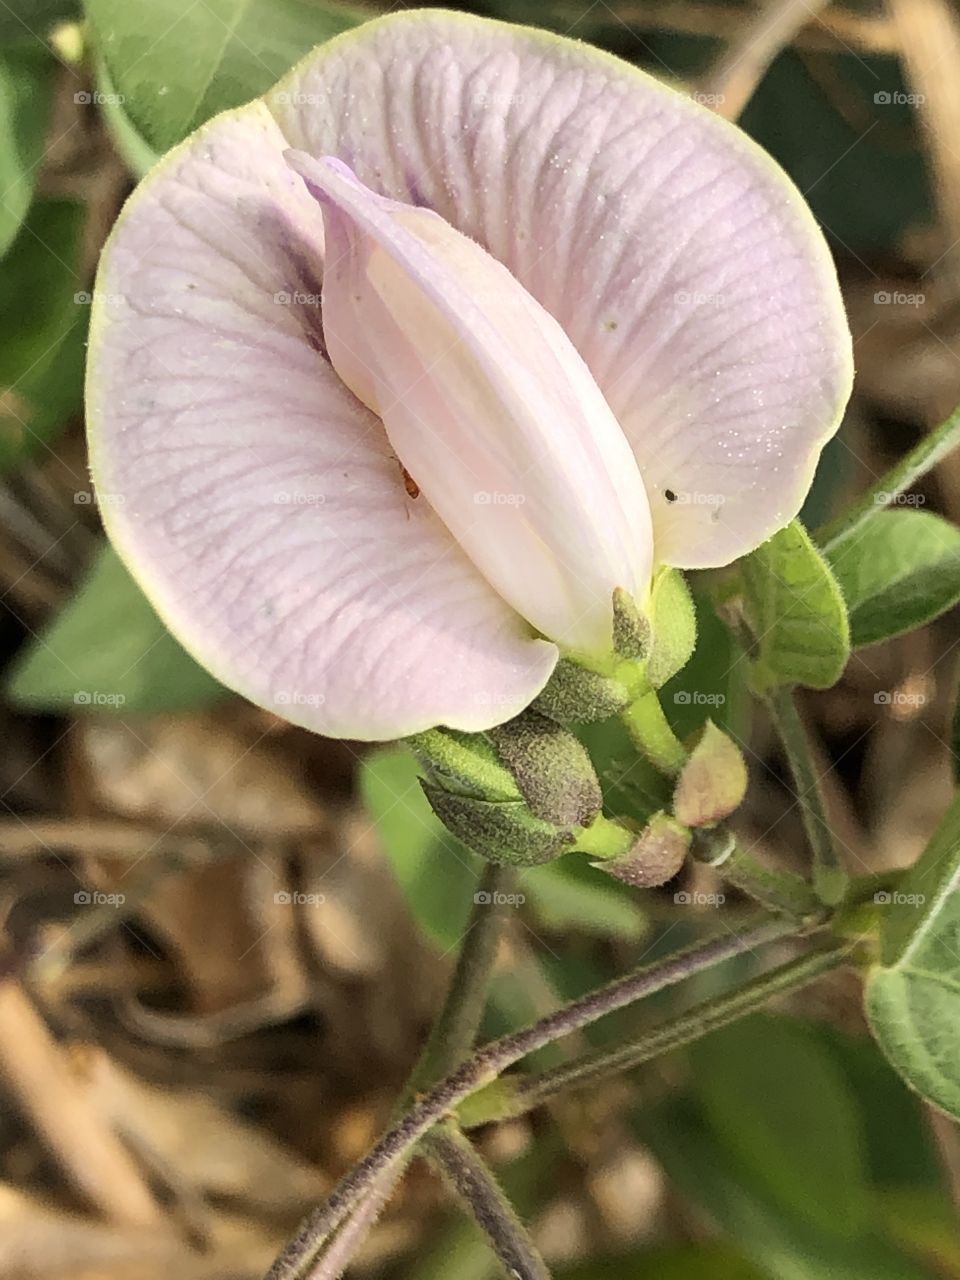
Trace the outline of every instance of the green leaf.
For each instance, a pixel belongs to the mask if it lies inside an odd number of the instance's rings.
[[[960,601],[960,530],[938,516],[914,510],[900,509],[882,513],[865,521],[851,538],[839,542],[827,554],[849,609],[852,645],[858,647],[873,644],[922,626]]]
[[[0,255],[4,254],[14,239],[30,204],[42,154],[44,138],[49,118],[55,61],[42,46],[26,44],[0,49],[0,215]]]
[[[872,1031],[884,1054],[913,1089],[955,1118],[960,1118],[960,795],[954,801],[923,854],[895,889],[875,897],[883,913],[880,963],[869,974],[865,992],[866,1010]]]
[[[89,313],[88,295],[78,291],[77,262],[85,215],[83,206],[71,201],[36,201],[12,247],[0,263],[0,473],[43,447],[82,405],[84,343]]]
[[[705,1127],[695,1109],[681,1102],[669,1104],[643,1116],[641,1132],[683,1196],[705,1209],[728,1236],[774,1280],[930,1280],[929,1274],[874,1234],[847,1240],[835,1232],[824,1233],[812,1222],[789,1215],[752,1183],[749,1176],[731,1167],[729,1157],[714,1131]],[[771,1159],[786,1152],[770,1152]]]
[[[827,689],[839,679],[850,653],[849,621],[841,592],[832,571],[799,522],[794,521],[740,563],[745,615],[755,640],[753,683],[759,694],[782,685],[799,684]]]
[[[869,1217],[868,1180],[857,1103],[832,1055],[801,1025],[781,1017],[756,1015],[702,1040],[691,1052],[698,1092],[707,1118],[717,1136],[749,1178],[785,1210],[824,1233],[852,1237],[862,1234]]]
[[[243,104],[267,90],[312,47],[357,24],[366,14],[322,0],[206,0],[188,5],[181,0],[86,0],[86,10],[101,54],[131,122],[148,146],[162,154],[215,113]]]
[[[128,714],[191,709],[210,704],[226,692],[208,671],[198,665],[168,632],[112,548],[106,544],[71,601],[15,663],[7,681],[7,692],[14,703],[34,710],[91,712],[108,711]]]

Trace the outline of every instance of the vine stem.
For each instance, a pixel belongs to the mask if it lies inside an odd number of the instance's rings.
[[[546,1264],[492,1172],[455,1121],[446,1119],[423,1139],[423,1149],[453,1192],[471,1208],[472,1216],[486,1235],[509,1280],[551,1280]]]
[[[815,538],[822,551],[829,551],[856,532],[864,522],[912,486],[960,444],[960,405],[943,422],[931,431],[844,513],[818,530]]]
[[[391,1170],[433,1126],[449,1114],[465,1097],[494,1080],[507,1068],[532,1053],[614,1011],[763,944],[800,931],[795,921],[767,918],[737,934],[730,931],[637,970],[588,994],[525,1028],[494,1041],[481,1048],[444,1079],[419,1096],[404,1116],[387,1130],[364,1159],[343,1178],[324,1203],[308,1217],[268,1273],[266,1280],[306,1280],[325,1240],[387,1171]]]
[[[845,963],[850,949],[843,946],[809,952],[722,996],[705,1001],[680,1016],[643,1033],[634,1040],[610,1049],[602,1049],[533,1076],[503,1077],[466,1100],[457,1114],[463,1127],[468,1128],[519,1117],[568,1089],[593,1085],[669,1051],[691,1043],[754,1010],[778,994],[798,989]]]
[[[507,911],[507,898],[514,876],[511,868],[486,863],[479,881],[463,942],[439,1015],[434,1023],[426,1045],[408,1081],[397,1110],[407,1107],[420,1089],[432,1084],[460,1064],[473,1047],[483,1014]],[[374,1224],[410,1161],[407,1157],[383,1172],[352,1207],[336,1234],[329,1239],[309,1270],[309,1280],[337,1280]]]
[[[807,733],[797,707],[793,690],[782,686],[766,696],[768,706],[785,751],[794,781],[797,800],[807,838],[813,853],[814,886],[821,900],[829,905],[836,905],[845,893],[847,878],[841,865],[827,817],[818,775],[813,760]]]

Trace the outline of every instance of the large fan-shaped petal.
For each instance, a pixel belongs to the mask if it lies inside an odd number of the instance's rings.
[[[548,34],[454,14],[423,11],[379,19],[316,50],[265,99],[292,147],[320,156],[339,155],[370,188],[393,198],[431,207],[497,257],[567,330],[625,429],[642,469],[653,512],[658,559],[688,568],[722,564],[753,548],[796,513],[808,489],[819,451],[838,424],[851,379],[850,340],[827,247],[800,196],[777,166],[741,132],[677,92],[615,58]]]
[[[440,723],[474,731],[501,722],[526,705],[544,684],[557,658],[554,646],[538,640],[485,582],[426,503],[409,498],[381,424],[346,390],[323,355],[319,303],[322,219],[316,203],[282,159],[286,141],[264,106],[256,104],[213,121],[154,169],[125,209],[104,253],[94,301],[88,391],[92,464],[109,532],[176,636],[229,685],[290,720],[331,735],[376,739],[396,736]]]

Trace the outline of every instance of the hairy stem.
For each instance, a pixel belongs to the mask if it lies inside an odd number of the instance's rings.
[[[694,834],[693,852],[697,860],[714,867],[725,881],[770,910],[783,913],[798,920],[811,919],[823,914],[823,905],[811,885],[795,873],[766,865],[737,843],[732,833],[722,826],[711,831],[701,830]]]
[[[642,694],[620,714],[635,746],[656,768],[669,777],[675,777],[680,771],[687,760],[687,751],[676,736],[664,713],[656,691],[649,689]]]
[[[814,886],[822,901],[834,906],[842,897],[848,881],[840,863],[833,836],[826,814],[820,783],[813,761],[806,730],[799,715],[793,691],[789,688],[779,688],[768,695],[768,704],[778,733],[786,753],[795,785],[796,798],[799,805],[804,828],[813,854]]]
[[[550,1280],[550,1274],[539,1252],[490,1169],[455,1121],[447,1120],[432,1130],[423,1140],[422,1148],[455,1195],[469,1207],[471,1215],[484,1232],[508,1280]]]
[[[325,1202],[309,1216],[268,1273],[267,1280],[305,1280],[328,1235],[346,1218],[354,1204],[429,1131],[467,1096],[495,1079],[507,1068],[532,1053],[614,1011],[774,939],[799,932],[796,922],[767,918],[737,934],[726,929],[723,935],[686,949],[666,959],[641,968],[569,1004],[532,1025],[485,1045],[442,1081],[421,1096],[398,1122],[389,1128],[365,1158],[343,1178]]]
[[[856,532],[865,521],[888,505],[936,466],[943,458],[960,445],[960,405],[945,421],[931,431],[907,454],[869,489],[850,509],[817,531],[816,540],[823,551],[829,551]]]
[[[469,1128],[522,1115],[568,1089],[598,1084],[611,1076],[639,1065],[663,1053],[684,1046],[753,1011],[776,995],[802,987],[846,962],[847,948],[835,947],[830,949],[814,951],[791,961],[753,980],[741,988],[701,1003],[679,1017],[640,1034],[635,1040],[613,1048],[598,1050],[572,1062],[532,1076],[503,1077],[466,1100],[458,1112],[462,1126]]]
[[[402,1111],[423,1087],[427,1087],[459,1065],[473,1046],[486,1003],[488,990],[506,915],[506,896],[513,881],[513,869],[486,864],[481,875],[463,943],[440,1011],[423,1052],[410,1077],[397,1111]],[[318,1256],[309,1280],[337,1280],[378,1218],[410,1160],[404,1159],[385,1171],[354,1206],[345,1221]]]
[[[481,877],[460,955],[441,1011],[433,1026],[423,1053],[412,1074],[407,1089],[407,1100],[424,1087],[434,1083],[459,1065],[473,1047],[486,1004],[490,980],[509,907],[506,901],[514,879],[513,869],[487,863]]]

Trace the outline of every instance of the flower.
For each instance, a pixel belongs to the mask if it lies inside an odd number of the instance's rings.
[[[796,514],[850,391],[850,339],[828,250],[803,200],[775,164],[735,127],[619,59],[543,32],[436,10],[375,19],[317,49],[264,98],[213,119],[166,156],[130,198],[104,251],[94,297],[87,390],[91,461],[98,486],[125,499],[103,512],[111,538],[172,632],[230,687],[295,722],[330,735],[385,740],[439,724],[475,732],[507,721],[540,693],[562,651],[599,661],[610,649],[613,589],[624,588],[643,609],[655,568],[722,566],[757,546]]]

